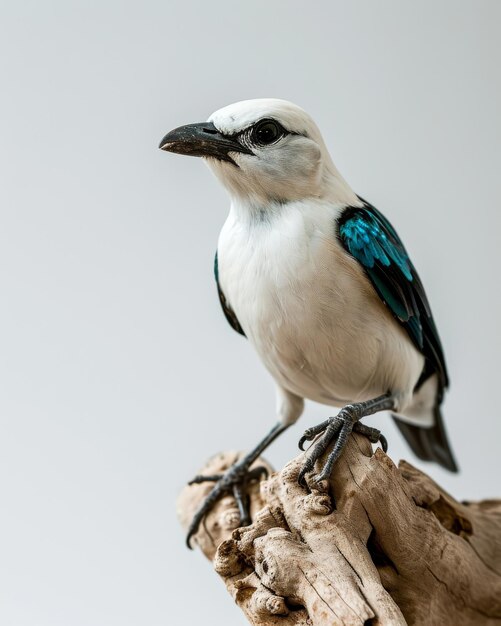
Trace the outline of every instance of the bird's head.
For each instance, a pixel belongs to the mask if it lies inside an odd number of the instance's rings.
[[[340,184],[344,183],[334,167],[317,126],[308,114],[298,106],[284,100],[274,99],[254,99],[235,103],[213,113],[207,122],[185,125],[170,132],[161,140],[160,149],[172,152],[203,157],[211,169],[235,199],[260,205],[272,202],[280,203],[322,196],[338,176]]]

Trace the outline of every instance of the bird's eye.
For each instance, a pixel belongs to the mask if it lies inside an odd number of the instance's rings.
[[[279,140],[284,133],[283,129],[278,123],[273,120],[262,120],[261,122],[257,123],[252,132],[252,139],[255,144],[260,145],[269,145]]]

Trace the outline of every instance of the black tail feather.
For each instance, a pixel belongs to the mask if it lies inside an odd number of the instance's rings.
[[[410,424],[399,419],[395,416],[393,416],[395,422],[399,430],[417,457],[422,460],[436,462],[443,467],[453,472],[457,472],[458,468],[448,440],[443,420],[441,414],[439,405],[434,410],[435,423],[432,427],[425,428]]]

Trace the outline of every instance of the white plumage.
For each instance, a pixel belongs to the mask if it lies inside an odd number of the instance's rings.
[[[228,134],[236,133],[258,119],[269,117],[279,121],[287,129],[308,135],[291,135],[274,150],[263,149],[257,160],[243,153],[234,157],[239,167],[213,159],[206,160],[231,194],[231,209],[218,241],[219,277],[220,285],[247,336],[277,383],[277,409],[282,422],[292,423],[301,415],[304,398],[339,407],[391,392],[396,400],[396,410],[405,419],[423,425],[431,424],[436,385],[428,385],[426,392],[413,400],[413,390],[423,369],[424,359],[376,293],[358,262],[347,254],[336,237],[335,223],[345,205],[362,206],[361,201],[336,171],[314,121],[298,107],[280,100],[253,100],[226,107],[209,118],[218,129]]]

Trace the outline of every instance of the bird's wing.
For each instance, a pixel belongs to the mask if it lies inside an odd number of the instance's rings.
[[[245,337],[246,336],[239,322],[237,317],[234,312],[229,305],[219,283],[218,260],[218,255],[216,250],[214,262],[214,273],[219,297],[222,309],[227,320],[230,325],[235,331],[239,333]]]
[[[346,208],[338,220],[338,236],[343,246],[362,266],[379,296],[406,331],[416,347],[425,357],[425,367],[420,382],[424,381],[433,373],[438,373],[440,392],[448,386],[448,376],[443,352],[440,340],[422,283],[399,237],[390,222],[374,207],[361,199],[365,206]]]

